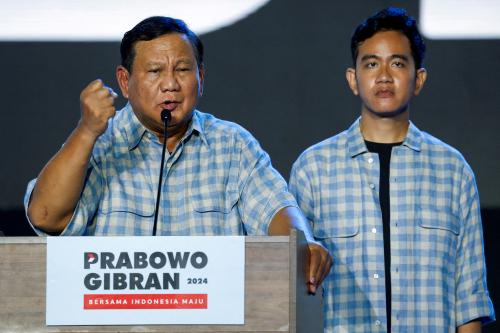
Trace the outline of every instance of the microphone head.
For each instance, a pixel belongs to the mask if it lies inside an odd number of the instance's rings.
[[[164,123],[167,122],[169,122],[171,119],[171,111],[167,109],[163,109],[161,112],[161,118]]]

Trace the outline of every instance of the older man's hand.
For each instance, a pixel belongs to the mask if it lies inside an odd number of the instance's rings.
[[[309,261],[307,277],[308,290],[310,294],[315,294],[318,288],[329,273],[333,262],[332,258],[330,254],[327,249],[318,242],[308,242],[309,252]]]

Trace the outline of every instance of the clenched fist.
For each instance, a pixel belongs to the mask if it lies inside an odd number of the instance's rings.
[[[81,117],[79,127],[90,133],[96,138],[106,131],[108,119],[114,116],[116,111],[114,105],[114,100],[116,99],[117,95],[112,89],[104,85],[100,79],[91,82],[80,94],[80,101]]]

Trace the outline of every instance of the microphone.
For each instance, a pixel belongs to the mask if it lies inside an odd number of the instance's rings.
[[[153,234],[151,235],[155,236],[157,229],[157,223],[159,207],[161,192],[162,179],[164,167],[164,163],[167,143],[167,130],[168,124],[171,119],[171,111],[167,109],[163,109],[161,112],[161,119],[164,125],[164,138],[163,143],[161,163],[159,175],[159,179],[158,186],[156,202],[155,213],[154,217]]]
[[[161,113],[161,117],[162,121],[164,124],[166,129],[167,122],[170,122],[171,118],[171,111],[167,109],[163,109]]]

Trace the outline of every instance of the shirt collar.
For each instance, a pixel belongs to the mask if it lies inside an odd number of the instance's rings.
[[[421,131],[410,121],[409,129],[408,130],[407,135],[403,143],[404,146],[406,146],[411,149],[419,152],[421,151],[422,141],[422,137],[423,135]]]
[[[180,141],[181,142],[185,142],[189,140],[191,138],[192,134],[198,134],[203,143],[208,144],[207,142],[203,119],[202,115],[198,110],[194,110],[193,113],[192,117],[190,121],[187,129]]]
[[[122,110],[117,112],[124,115],[121,118],[122,123],[120,127],[123,129],[127,142],[128,149],[131,150],[135,148],[139,144],[147,130],[144,126],[138,119],[132,109],[130,103],[127,103],[125,107]]]
[[[184,137],[185,139],[189,136],[194,132],[198,133],[203,143],[208,145],[208,141],[207,141],[204,123],[203,115],[198,110],[194,110],[192,119]]]
[[[123,122],[123,127],[127,140],[128,149],[132,150],[138,146],[147,131],[148,131],[142,123],[138,119],[132,109],[131,105],[128,103],[120,112],[124,112],[122,120]],[[187,129],[181,141],[183,141],[190,137],[193,132],[199,133],[202,140],[207,145],[207,141],[201,116],[197,110],[194,110],[192,119],[189,124]]]
[[[360,125],[361,116],[347,129],[347,144],[349,152],[351,157],[354,157],[360,154],[364,153],[368,151],[363,137],[361,132]],[[416,151],[420,151],[422,142],[422,132],[410,121],[408,130],[407,135],[402,145]]]
[[[357,117],[359,118],[348,128],[347,133],[347,146],[351,157],[354,157],[360,154],[367,152],[367,149],[360,128],[360,121],[361,117]]]

